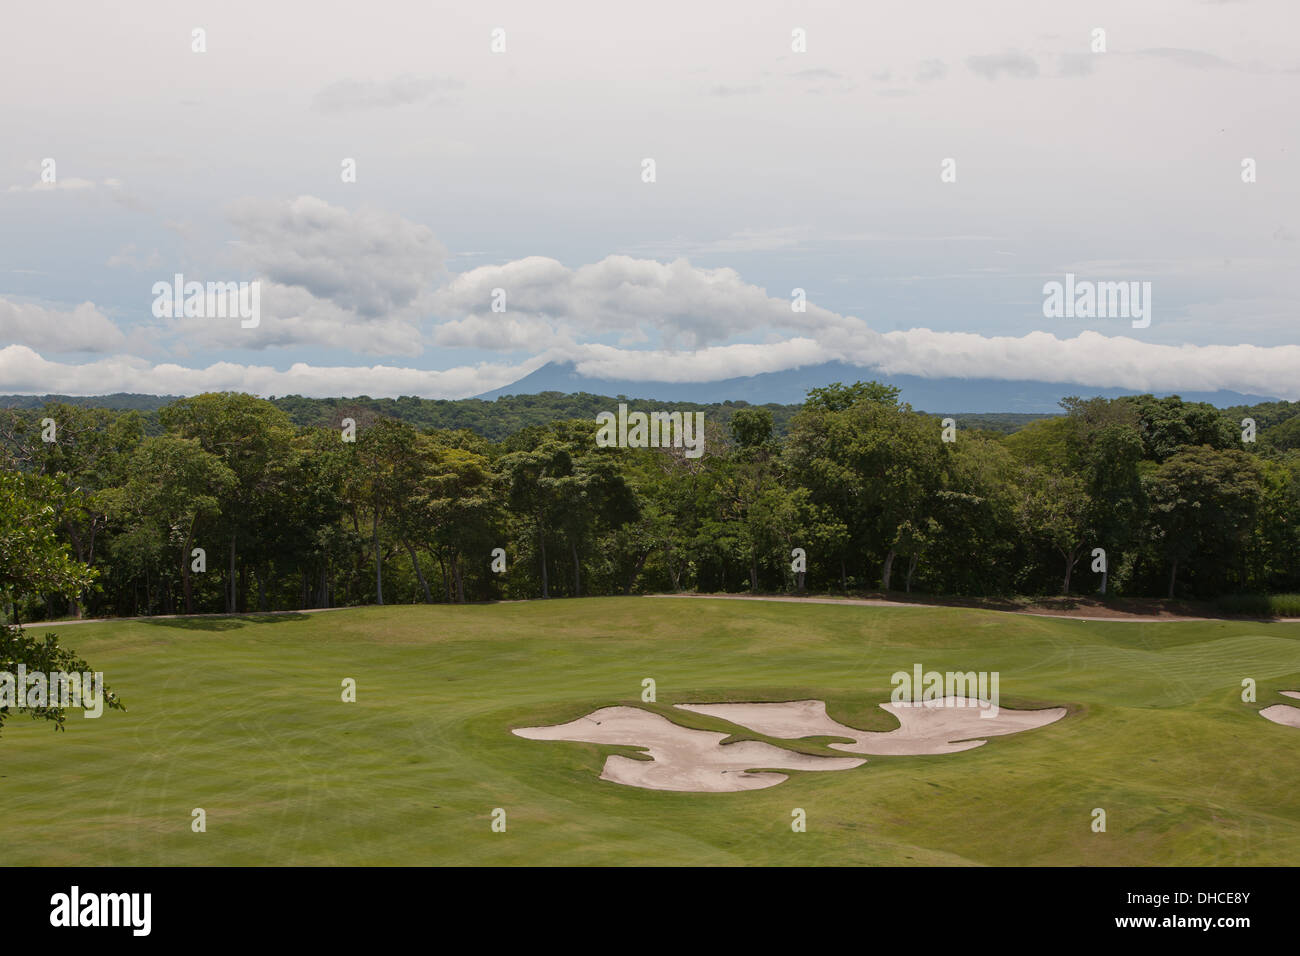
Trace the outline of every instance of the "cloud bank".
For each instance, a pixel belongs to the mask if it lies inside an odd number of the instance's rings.
[[[1065,340],[1041,331],[1018,337],[987,337],[976,334],[913,329],[828,340],[797,337],[769,343],[724,345],[689,351],[627,349],[591,343],[560,346],[518,363],[486,363],[434,371],[393,365],[356,366],[317,366],[296,362],[286,369],[221,361],[199,369],[119,355],[84,364],[53,362],[23,344],[0,348],[0,392],[94,394],[125,391],[190,395],[207,390],[239,390],[261,395],[303,394],[311,396],[368,395],[379,397],[414,395],[433,398],[463,398],[510,384],[549,361],[572,361],[583,376],[641,381],[700,382],[783,370],[835,360],[862,366],[864,378],[895,375],[1037,381],[1160,392],[1234,390],[1300,400],[1300,383],[1294,371],[1300,364],[1300,346],[1180,346],[1158,345],[1089,331]]]

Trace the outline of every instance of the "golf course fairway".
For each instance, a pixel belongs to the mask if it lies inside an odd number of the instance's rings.
[[[1300,624],[1202,621],[1148,623],[1081,621],[965,609],[617,597],[485,605],[368,607],[312,613],[44,625],[102,673],[129,709],[89,720],[70,710],[65,733],[15,714],[0,735],[0,862],[10,865],[658,864],[1093,865],[1292,865],[1300,856],[1300,730],[1259,719],[1258,712],[1300,686]],[[822,740],[768,738],[674,704],[824,700],[833,719],[863,730],[890,731],[891,674],[918,666],[928,671],[998,672],[1002,708],[1068,708],[1060,721],[960,752],[921,756],[870,756],[862,766],[830,773],[788,770],[789,780],[765,789],[725,793],[664,792],[598,779],[607,755],[634,750],[577,742],[522,739],[512,728],[565,723],[612,705],[649,709],[679,724],[824,756],[845,757]],[[805,811],[806,833],[791,830],[796,809]],[[1243,702],[1245,679],[1256,682],[1256,701]],[[356,702],[342,700],[348,678],[356,681]],[[654,680],[655,701],[642,700],[645,679]],[[505,832],[492,828],[497,809],[504,810]]]

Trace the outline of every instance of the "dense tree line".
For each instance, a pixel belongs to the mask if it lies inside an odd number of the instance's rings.
[[[337,403],[330,421],[301,424],[277,404],[242,394],[218,393],[174,400],[155,412],[119,411],[51,402],[38,409],[0,409],[1,543],[15,554],[30,529],[42,526],[85,577],[65,571],[55,587],[15,573],[0,583],[10,614],[23,618],[272,610],[373,603],[434,602],[665,591],[880,590],[968,595],[1094,592],[1104,583],[1093,554],[1104,548],[1108,594],[1194,597],[1297,590],[1300,514],[1299,420],[1287,406],[1261,410],[1258,441],[1243,441],[1242,412],[1154,396],[1063,401],[1063,415],[1035,420],[1012,433],[951,427],[898,401],[898,389],[870,382],[813,389],[781,435],[766,407],[733,407],[722,420],[707,417],[704,455],[692,459],[679,448],[598,447],[594,415],[529,425],[494,441],[466,428],[424,428],[354,403]]]
[[[535,394],[507,395],[491,400],[472,398],[449,400],[404,396],[397,398],[373,398],[366,396],[346,398],[312,398],[295,395],[269,398],[269,402],[286,413],[293,424],[301,426],[323,426],[344,417],[375,415],[396,419],[423,429],[465,429],[498,442],[524,427],[570,418],[593,418],[597,412],[634,400],[624,396],[612,397],[583,393],[544,392]],[[122,393],[92,397],[0,395],[0,407],[32,411],[53,403],[118,411],[141,410],[145,434],[160,434],[159,411],[179,398]],[[760,407],[743,401],[717,403],[674,403],[676,409],[704,412],[707,417],[725,423],[737,409],[762,407],[771,413],[777,433],[783,433],[799,406],[770,403]]]
[[[465,429],[497,442],[525,427],[570,418],[593,418],[595,414],[625,401],[659,405],[657,400],[577,393],[544,392],[535,394],[505,395],[490,401],[476,398],[446,400],[404,396],[397,398],[311,398],[295,395],[269,398],[271,403],[285,412],[293,423],[300,426],[321,426],[358,412],[394,418],[422,429]],[[180,396],[158,396],[124,393],[97,396],[38,396],[0,395],[0,408],[36,411],[49,404],[65,404],[79,407],[142,412],[145,434],[160,434],[159,410],[177,400]],[[799,405],[769,403],[756,407],[743,400],[718,403],[673,403],[675,410],[704,412],[707,418],[725,425],[737,410],[755,407],[771,412],[775,434],[784,436]],[[952,416],[964,427],[1010,433],[1031,422],[1050,416],[1036,413],[956,413]],[[1276,415],[1286,418],[1288,403],[1277,403]]]

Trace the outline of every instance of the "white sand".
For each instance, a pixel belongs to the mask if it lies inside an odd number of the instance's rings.
[[[723,746],[720,742],[729,735],[682,727],[653,712],[625,706],[601,708],[589,715],[562,725],[514,729],[515,735],[534,740],[560,740],[643,747],[653,759],[639,760],[617,755],[608,756],[600,779],[648,789],[699,792],[736,792],[771,787],[788,779],[787,774],[751,770],[842,770],[861,766],[866,760],[803,755],[752,740]]]
[[[921,755],[953,753],[981,746],[987,737],[1016,733],[1041,727],[1058,720],[1066,714],[1065,707],[1031,711],[1017,711],[1000,708],[994,717],[981,716],[986,710],[968,701],[966,706],[958,706],[964,699],[948,697],[910,706],[888,703],[879,705],[899,720],[901,727],[890,732],[867,732],[839,723],[828,716],[825,703],[819,700],[767,703],[692,705],[676,705],[682,709],[722,718],[768,736],[786,739],[816,736],[850,737],[852,744],[832,743],[831,748],[851,753],[882,755]]]
[[[1284,726],[1300,728],[1300,707],[1282,704],[1276,704],[1263,709],[1258,713],[1264,718]],[[1280,691],[1282,695],[1294,698],[1300,698],[1300,692],[1290,691]]]

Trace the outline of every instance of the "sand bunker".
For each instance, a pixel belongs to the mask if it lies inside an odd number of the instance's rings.
[[[777,770],[844,770],[861,766],[866,760],[805,755],[754,740],[722,745],[728,734],[685,728],[656,713],[629,706],[613,706],[562,725],[514,729],[513,733],[526,739],[583,742],[644,748],[652,760],[640,760],[617,755],[608,756],[600,777],[617,783],[651,789],[696,792],[733,792],[771,787],[789,778]],[[888,755],[921,755],[954,753],[983,745],[986,737],[1016,733],[1050,724],[1066,714],[1065,707],[1023,712],[1000,709],[994,717],[980,717],[985,711],[970,701],[949,697],[909,706],[890,703],[879,705],[900,720],[900,728],[887,732],[867,732],[838,723],[828,717],[823,700],[770,703],[676,705],[680,709],[717,717],[769,737],[788,739],[822,736],[851,738],[852,744],[832,743],[829,747],[855,754]]]
[[[1276,704],[1263,709],[1258,713],[1266,719],[1285,726],[1296,728],[1300,728],[1300,707],[1282,704]],[[1300,698],[1300,692],[1290,691],[1280,691],[1282,695],[1294,698]]]
[[[899,720],[901,727],[890,732],[867,732],[838,723],[827,715],[825,702],[819,700],[767,703],[692,705],[676,705],[681,709],[722,718],[770,737],[791,738],[830,736],[851,738],[853,744],[831,743],[830,748],[852,753],[879,755],[927,755],[959,752],[983,745],[986,737],[1016,733],[1041,727],[1060,719],[1066,712],[1065,707],[1031,711],[1015,711],[1000,707],[995,716],[980,716],[989,712],[972,701],[950,697],[910,705],[887,703],[879,705]]]
[[[618,706],[600,709],[587,716],[562,725],[514,729],[513,734],[534,740],[558,740],[644,747],[653,760],[639,760],[617,755],[607,757],[600,779],[648,789],[699,792],[736,792],[771,787],[788,779],[787,774],[757,771],[786,769],[799,770],[843,770],[861,766],[866,760],[803,755],[754,740],[725,745],[720,742],[729,735],[682,727],[657,714],[632,707]]]

